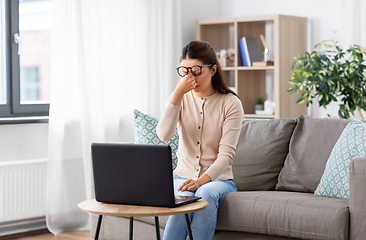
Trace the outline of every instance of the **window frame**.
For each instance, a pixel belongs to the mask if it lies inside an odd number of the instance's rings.
[[[14,42],[14,34],[19,33],[19,0],[4,0],[5,16],[5,48],[6,70],[5,68],[6,76],[6,95],[7,103],[0,105],[0,118],[9,118],[43,116],[49,116],[49,104],[41,103],[43,104],[21,104],[20,74],[20,62],[18,52],[18,44]]]

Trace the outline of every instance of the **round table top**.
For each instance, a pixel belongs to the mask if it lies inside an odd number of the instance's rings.
[[[174,215],[185,214],[202,210],[208,205],[207,201],[200,199],[197,201],[192,203],[177,207],[170,208],[168,207],[160,207],[142,206],[134,205],[112,204],[98,202],[94,199],[84,201],[78,204],[78,207],[82,210],[86,212],[95,214],[100,215],[117,216],[126,217],[151,216],[161,216]]]

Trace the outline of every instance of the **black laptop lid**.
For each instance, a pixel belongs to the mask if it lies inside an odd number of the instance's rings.
[[[171,150],[170,145],[146,145],[115,143],[93,143],[91,147],[94,179],[94,183],[96,200],[100,202],[150,206],[174,207],[174,195],[172,169]]]

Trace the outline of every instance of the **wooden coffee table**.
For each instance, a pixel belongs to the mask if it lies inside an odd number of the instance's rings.
[[[205,208],[208,204],[208,202],[201,199],[196,202],[174,208],[160,207],[139,206],[135,205],[109,204],[98,202],[94,199],[84,201],[78,204],[78,207],[82,210],[86,212],[94,214],[99,215],[97,227],[95,235],[95,240],[99,239],[99,234],[101,226],[103,216],[111,216],[130,217],[130,226],[129,239],[132,240],[133,234],[133,217],[150,216],[155,216],[155,224],[157,239],[160,240],[160,232],[158,218],[159,216],[176,215],[185,214],[185,218],[189,237],[191,240],[193,239],[188,216],[189,213],[196,212],[201,210]]]

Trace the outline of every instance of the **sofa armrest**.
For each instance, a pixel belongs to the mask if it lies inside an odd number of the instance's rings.
[[[366,156],[361,158],[356,158],[351,161],[349,167],[349,200],[350,222],[350,240],[364,239],[366,235]]]

